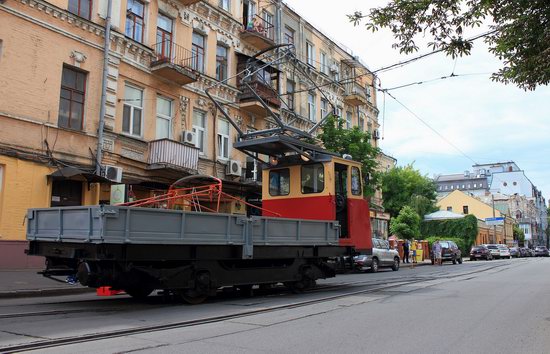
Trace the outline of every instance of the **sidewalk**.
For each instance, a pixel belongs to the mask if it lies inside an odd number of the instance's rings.
[[[428,265],[432,265],[430,259],[428,259],[421,262],[416,263],[415,266],[421,266]],[[405,263],[401,262],[400,264],[400,268],[409,267],[413,266],[412,265],[412,263]],[[468,258],[464,258],[464,257],[462,258],[463,262],[467,262],[470,260],[468,256]],[[445,262],[442,264],[451,263],[449,262]]]
[[[39,296],[50,296],[70,294],[75,294],[87,292],[93,292],[96,290],[78,285],[72,285],[54,281],[36,273],[42,269],[25,269],[23,270],[0,270],[0,298],[28,297]],[[57,278],[63,280],[63,277]]]

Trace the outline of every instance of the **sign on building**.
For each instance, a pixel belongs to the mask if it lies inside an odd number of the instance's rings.
[[[504,223],[504,217],[493,217],[491,218],[485,218],[485,222],[488,226],[503,225]]]

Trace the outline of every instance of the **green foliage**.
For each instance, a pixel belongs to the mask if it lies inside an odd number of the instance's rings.
[[[513,238],[518,241],[518,245],[522,246],[524,245],[525,237],[524,231],[517,225],[514,225],[513,228]]]
[[[362,131],[357,126],[350,129],[344,129],[344,120],[334,116],[329,116],[322,126],[322,132],[318,135],[327,150],[340,154],[348,154],[352,156],[354,161],[362,162],[362,172],[363,176],[369,176],[369,183],[365,186],[364,191],[367,196],[373,195],[375,190],[379,183],[379,174],[375,169],[377,166],[376,156],[380,153],[379,149],[371,145],[371,139],[370,134]]]
[[[429,38],[428,47],[434,50],[440,50],[453,57],[469,55],[473,46],[473,39],[466,37],[465,33],[468,28],[477,29],[485,22],[490,24],[490,31],[480,34],[489,46],[489,51],[503,63],[503,67],[492,76],[493,80],[505,83],[512,83],[526,90],[533,90],[539,85],[547,85],[550,80],[550,53],[549,49],[550,37],[548,26],[550,19],[550,0],[531,0],[527,1],[509,0],[452,0],[444,1],[422,0],[408,1],[392,0],[383,7],[369,9],[368,13],[357,11],[348,17],[355,24],[365,21],[367,29],[374,31],[384,28],[391,30],[395,40],[393,47],[399,49],[401,53],[409,54],[419,50],[415,40],[419,36],[422,40]]]
[[[433,236],[424,239],[427,240],[429,244],[430,250],[432,249],[432,246],[435,241],[451,241],[455,242],[461,251],[463,257],[467,257],[469,254],[472,245],[467,243],[464,239],[455,237]]]
[[[420,217],[412,207],[408,206],[404,206],[401,210],[396,218],[391,221],[390,229],[390,233],[397,236],[402,239],[409,239],[418,238],[420,235]]]
[[[435,203],[436,199],[436,186],[434,182],[422,174],[411,165],[403,167],[397,167],[381,175],[381,186],[385,211],[390,213],[391,217],[396,217],[401,209],[405,206],[411,206],[418,214],[422,218],[427,213],[437,210]]]
[[[421,233],[424,238],[438,237],[455,238],[461,240],[465,248],[469,250],[469,249],[474,243],[478,233],[478,227],[477,218],[472,215],[468,215],[463,218],[459,219],[438,220],[424,221],[421,224]]]

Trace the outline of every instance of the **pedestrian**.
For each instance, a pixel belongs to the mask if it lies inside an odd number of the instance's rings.
[[[413,239],[411,243],[410,250],[411,248],[412,256],[412,261],[411,268],[414,268],[416,263],[417,263],[416,257],[417,255],[417,247],[418,247],[417,243],[415,239]]]
[[[434,245],[434,257],[436,261],[436,264],[442,266],[442,248],[440,242],[437,240]]]
[[[410,263],[409,260],[409,254],[410,248],[409,241],[405,239],[402,245],[403,249],[403,262],[406,263]]]

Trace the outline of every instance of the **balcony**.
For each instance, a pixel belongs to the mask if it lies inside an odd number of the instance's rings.
[[[156,59],[152,61],[150,66],[153,73],[159,76],[176,83],[179,85],[185,85],[197,81],[198,77],[197,73],[193,69],[193,61],[195,57],[192,52],[176,44],[170,40],[166,40],[155,44],[154,48],[155,48]]]
[[[149,169],[164,169],[168,168],[180,170],[186,170],[189,172],[196,172],[198,169],[199,153],[199,149],[194,146],[189,145],[168,139],[161,139],[149,142],[149,157],[148,159]]]
[[[178,2],[186,6],[189,6],[199,2],[200,1],[202,0],[178,0]]]
[[[241,109],[255,115],[265,115],[266,111],[265,107],[260,103],[254,93],[254,92],[272,108],[278,110],[281,106],[281,101],[271,87],[257,80],[255,80],[249,83],[251,89],[243,84],[238,87],[242,91],[238,96],[239,105]]]
[[[346,86],[346,91],[344,95],[344,102],[352,106],[359,106],[366,105],[370,104],[370,97],[367,96],[366,89],[357,84],[358,83],[353,83]]]
[[[256,14],[252,23],[246,24],[244,28],[241,33],[241,40],[251,45],[260,50],[266,49],[275,45],[274,33],[275,33],[273,24],[269,22],[257,15]]]

